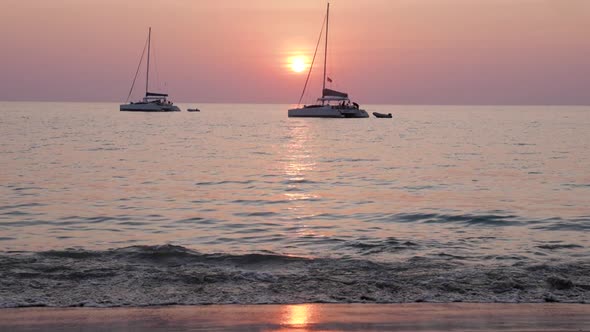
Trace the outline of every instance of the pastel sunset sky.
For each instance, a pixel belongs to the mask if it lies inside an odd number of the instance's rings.
[[[307,71],[296,73],[288,63],[295,56],[311,60],[325,13],[326,0],[3,0],[0,21],[0,100],[109,101],[125,101],[147,37],[148,27],[152,27],[153,52],[150,90],[168,92],[174,102],[242,102],[297,103]],[[353,99],[363,103],[420,104],[590,104],[590,0],[331,0],[328,76],[333,79],[332,88],[349,92]],[[320,92],[321,66],[316,66],[312,76],[312,84],[305,101],[312,101]],[[142,70],[133,100],[143,93],[145,75]],[[321,55],[315,64],[322,65]]]

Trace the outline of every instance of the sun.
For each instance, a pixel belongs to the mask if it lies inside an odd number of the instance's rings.
[[[288,61],[288,65],[291,70],[296,73],[301,73],[305,71],[308,67],[308,62],[306,57],[304,56],[291,56]]]

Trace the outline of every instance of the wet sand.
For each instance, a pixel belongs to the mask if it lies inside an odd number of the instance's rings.
[[[590,331],[590,305],[578,304],[473,304],[466,303],[448,304],[420,304],[313,304],[291,305],[235,305],[179,306],[135,308],[28,308],[0,310],[0,331],[175,331],[179,330],[202,331],[383,331],[574,331]]]

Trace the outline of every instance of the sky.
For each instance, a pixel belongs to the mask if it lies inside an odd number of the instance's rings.
[[[150,90],[169,93],[174,102],[259,103],[297,103],[308,71],[297,72],[288,64],[295,56],[308,65],[313,54],[325,14],[326,0],[0,0],[3,9],[0,13],[0,101],[125,101],[145,44],[148,28],[152,26],[152,45]],[[348,92],[352,99],[362,103],[382,104],[559,105],[590,105],[590,0],[332,0],[329,31],[328,75],[332,80],[328,87]],[[321,47],[304,101],[310,103],[320,95],[323,58]],[[132,98],[137,100],[145,90],[145,61]]]

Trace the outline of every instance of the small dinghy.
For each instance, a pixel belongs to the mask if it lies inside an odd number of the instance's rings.
[[[372,113],[375,117],[380,118],[392,118],[392,114],[390,113],[386,114],[382,113],[374,112]]]
[[[199,112],[201,111],[197,108],[195,108],[193,109],[190,108],[186,110],[189,112]]]

